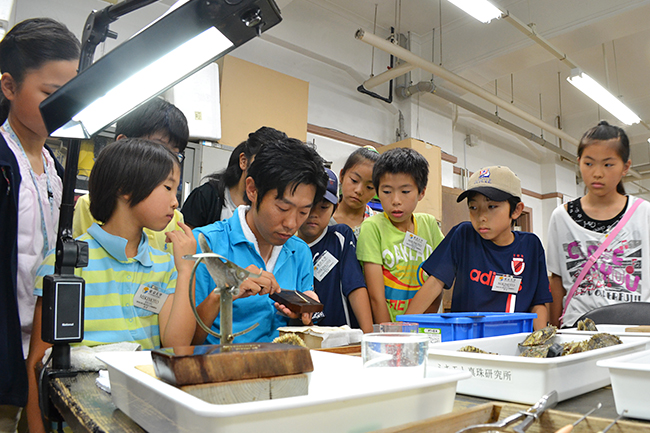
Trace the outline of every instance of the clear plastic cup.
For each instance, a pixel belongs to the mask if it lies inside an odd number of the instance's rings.
[[[425,377],[429,341],[427,335],[412,333],[385,333],[378,333],[364,334],[362,338],[362,356],[363,364],[367,371],[378,376],[397,379],[420,379]]]

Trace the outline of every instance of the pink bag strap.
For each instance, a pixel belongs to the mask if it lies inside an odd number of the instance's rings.
[[[560,323],[561,323],[568,307],[570,301],[574,295],[578,287],[581,283],[586,275],[602,253],[610,244],[630,219],[638,207],[644,200],[638,197],[611,232],[607,234],[606,238],[599,247],[588,259],[584,265],[581,272],[569,292],[565,304],[564,309],[560,318]]]

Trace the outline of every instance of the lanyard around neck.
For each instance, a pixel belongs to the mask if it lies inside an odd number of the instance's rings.
[[[21,142],[11,127],[7,119],[2,127],[6,131],[8,132],[12,140],[16,143],[21,150],[25,158],[28,162],[29,170],[35,190],[36,190],[40,213],[42,236],[43,234],[43,257],[45,257],[50,248],[49,245],[50,244],[45,221],[44,214],[43,203],[41,197],[40,190],[37,181],[37,177],[26,154]],[[41,155],[43,162],[44,173],[46,177],[48,199],[50,210],[51,220],[54,221],[54,197],[47,166],[47,162],[41,150]]]

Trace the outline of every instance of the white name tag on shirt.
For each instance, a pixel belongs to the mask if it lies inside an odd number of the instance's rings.
[[[517,294],[519,290],[521,283],[521,278],[509,275],[497,274],[494,279],[492,287],[492,291],[513,294]]]
[[[423,238],[418,236],[411,232],[407,231],[404,238],[403,243],[406,247],[410,248],[421,254],[424,254],[425,248],[427,241]]]
[[[314,265],[314,276],[318,281],[322,281],[322,280],[336,265],[339,261],[333,255],[326,250],[319,257]]]
[[[168,295],[158,290],[156,286],[149,287],[141,284],[134,296],[133,303],[134,306],[141,308],[154,313],[159,314],[163,306],[167,299]]]

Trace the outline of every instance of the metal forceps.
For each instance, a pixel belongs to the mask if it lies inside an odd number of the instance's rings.
[[[521,420],[521,423],[515,426],[513,430],[518,433],[524,433],[530,426],[545,410],[550,409],[556,406],[558,402],[558,396],[556,391],[551,391],[540,399],[536,404],[525,411],[520,411],[500,421],[492,423],[470,426],[460,430],[456,433],[475,433],[492,431],[509,426],[512,424]]]

